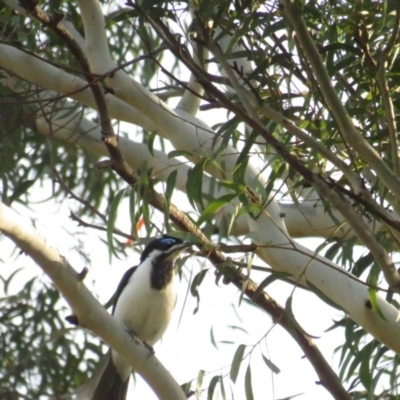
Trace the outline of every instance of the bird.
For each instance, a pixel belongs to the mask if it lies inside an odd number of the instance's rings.
[[[194,244],[169,235],[164,234],[151,240],[147,245],[141,255],[139,264],[128,269],[123,276],[113,297],[112,314],[133,337],[137,338],[150,348],[160,339],[168,327],[177,297],[175,281],[175,267],[174,263],[182,250]],[[99,363],[91,377],[76,394],[74,400],[125,400],[132,368],[120,354],[113,350],[109,350]]]

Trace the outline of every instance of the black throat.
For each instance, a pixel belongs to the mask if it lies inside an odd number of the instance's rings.
[[[162,291],[160,290],[164,289],[172,281],[174,272],[173,270],[174,268],[173,262],[167,258],[160,256],[152,261],[152,268],[150,278],[151,289]]]

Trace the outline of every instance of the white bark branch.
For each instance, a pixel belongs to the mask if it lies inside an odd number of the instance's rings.
[[[45,117],[38,117],[35,123],[37,131],[44,135],[53,137],[63,141],[77,145],[82,148],[91,153],[99,156],[110,157],[107,149],[101,139],[100,127],[84,117],[80,113],[76,113],[66,116],[65,109],[56,113],[52,112],[51,118]],[[174,169],[178,171],[176,187],[181,190],[185,190],[186,185],[187,175],[189,168],[185,163],[174,158],[168,158],[168,155],[163,152],[154,149],[152,157],[147,145],[132,141],[124,137],[119,137],[119,146],[125,159],[132,168],[137,169],[146,165],[147,168],[152,168],[153,176],[165,182]]]
[[[108,40],[106,35],[105,22],[104,16],[99,2],[95,0],[78,0],[78,4],[80,9],[85,32],[85,52],[96,73],[100,70],[104,72],[111,70],[117,66],[111,57],[108,44]]]
[[[93,109],[96,109],[96,104],[91,92],[90,88],[87,87],[87,82],[52,65],[39,58],[27,53],[12,46],[4,44],[0,44],[0,67],[11,72],[15,75],[42,88],[50,90],[75,100]],[[106,94],[106,99],[111,116],[116,119],[132,123],[140,126],[149,131],[155,131],[157,126],[142,113],[110,94]]]
[[[316,254],[304,247],[287,239],[280,244],[276,244],[276,234],[271,237],[271,230],[276,231],[274,221],[264,212],[257,221],[250,220],[250,230],[258,233],[259,237],[255,242],[262,246],[257,251],[257,255],[276,270],[290,273],[293,279],[306,285],[310,282],[332,301],[346,311],[352,319],[377,339],[400,354],[400,342],[398,338],[400,334],[400,328],[399,311],[385,300],[378,295],[379,306],[386,320],[380,317],[370,306],[368,288],[365,284],[330,261]],[[269,245],[268,239],[273,240],[275,244]]]
[[[178,104],[176,108],[184,111],[194,116],[197,114],[201,101],[201,97],[204,93],[204,90],[201,84],[199,84],[195,75],[191,72],[190,80],[188,86],[190,90],[186,89]],[[192,42],[193,48],[193,58],[197,65],[206,69],[209,64],[204,62],[208,56],[208,51],[201,45],[198,42],[194,41]],[[191,2],[189,5],[191,15],[193,21],[193,14],[195,11],[196,6]]]

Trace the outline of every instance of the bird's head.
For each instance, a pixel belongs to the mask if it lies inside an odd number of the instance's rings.
[[[156,259],[161,259],[171,261],[173,262],[184,248],[189,247],[193,245],[193,243],[186,241],[180,239],[172,236],[167,235],[163,235],[156,238],[149,242],[145,248],[141,256],[140,262],[142,263],[147,259],[155,260]]]

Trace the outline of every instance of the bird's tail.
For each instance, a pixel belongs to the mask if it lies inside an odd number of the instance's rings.
[[[102,359],[90,379],[79,389],[74,398],[74,400],[125,400],[129,382],[129,377],[124,382],[121,378],[121,376],[117,371],[111,357],[111,351],[109,351]]]

